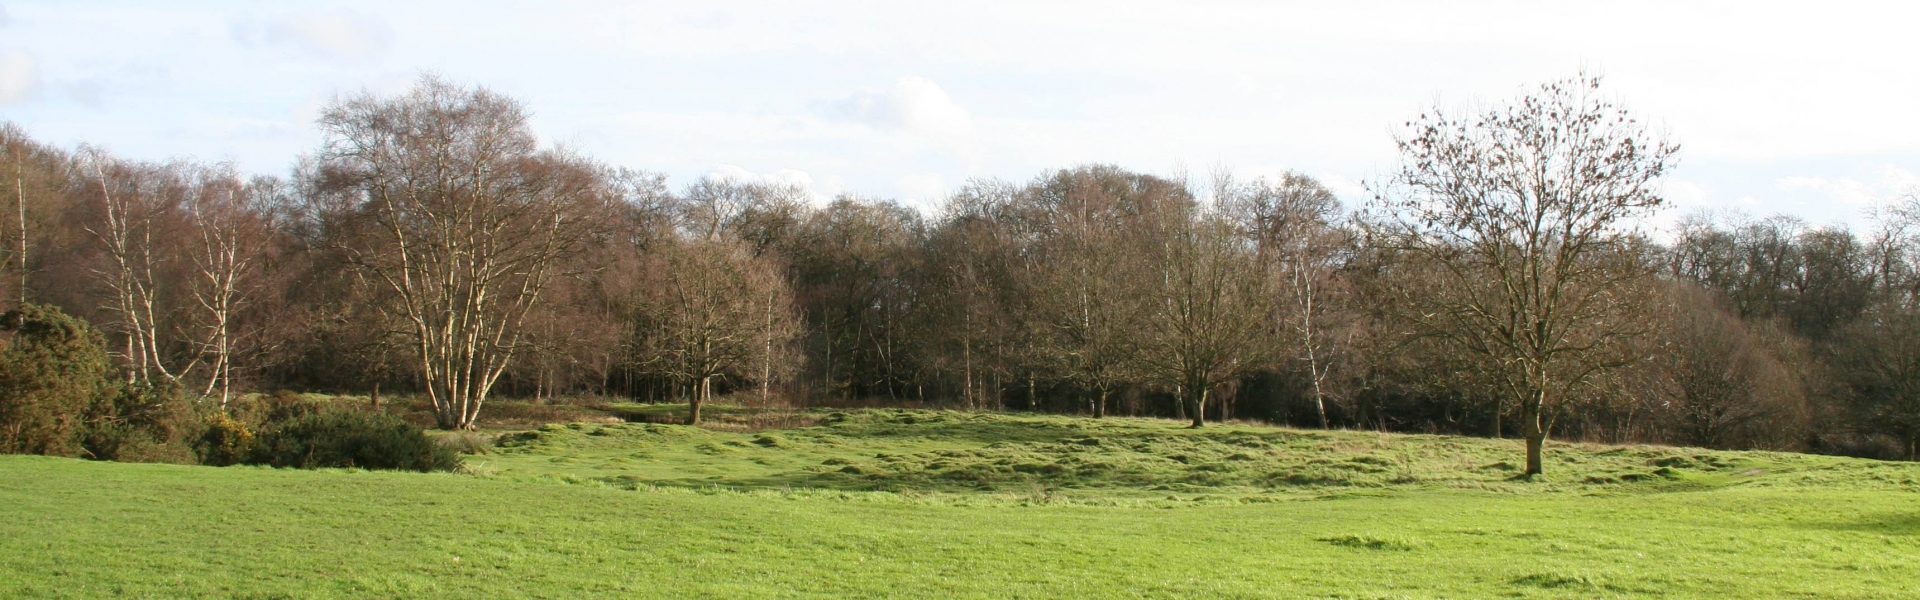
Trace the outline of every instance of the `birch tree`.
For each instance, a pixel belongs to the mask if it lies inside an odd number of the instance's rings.
[[[83,229],[92,238],[104,259],[91,270],[95,280],[110,296],[102,308],[116,319],[107,329],[122,336],[121,358],[129,381],[156,379],[171,382],[194,365],[170,369],[162,346],[163,332],[160,288],[165,280],[160,271],[171,255],[160,246],[173,240],[167,228],[174,216],[178,201],[164,181],[168,174],[154,167],[117,161],[97,148],[82,147],[77,170],[89,176],[90,187],[98,191]]]
[[[326,140],[319,154],[323,179],[347,200],[341,225],[357,229],[339,243],[353,264],[392,293],[395,311],[406,324],[414,361],[442,429],[472,429],[490,390],[523,345],[524,321],[539,307],[551,281],[563,274],[563,259],[582,251],[612,223],[599,167],[562,150],[541,150],[523,105],[483,88],[463,88],[430,76],[421,78],[410,91],[390,98],[365,93],[336,100],[323,113],[319,123]]]
[[[1305,365],[1319,425],[1328,429],[1327,403],[1331,392],[1329,379],[1344,344],[1351,336],[1341,334],[1352,325],[1341,321],[1344,283],[1338,276],[1351,243],[1351,233],[1339,225],[1341,205],[1332,192],[1310,177],[1290,172],[1275,181],[1257,180],[1241,186],[1223,180],[1218,186],[1243,230],[1255,240],[1260,263],[1275,281],[1275,290],[1280,296],[1274,312],[1287,348],[1281,352]]]
[[[195,328],[201,333],[193,340],[207,358],[208,374],[200,395],[210,397],[218,392],[220,408],[225,408],[233,393],[238,316],[253,303],[263,283],[261,269],[273,250],[271,223],[262,201],[275,184],[268,179],[245,182],[229,167],[215,167],[194,173],[186,208],[190,231],[187,237],[187,257],[192,266],[188,287],[193,301]]]

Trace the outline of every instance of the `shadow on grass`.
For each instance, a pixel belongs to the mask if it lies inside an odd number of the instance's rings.
[[[1891,536],[1920,536],[1920,515],[1905,513],[1885,513],[1867,518],[1853,521],[1816,523],[1810,525],[1815,528],[1834,531],[1852,531]]]

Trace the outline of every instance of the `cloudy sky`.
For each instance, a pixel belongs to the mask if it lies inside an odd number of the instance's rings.
[[[313,118],[333,96],[358,90],[399,91],[424,71],[493,88],[528,102],[541,135],[617,164],[665,172],[680,185],[711,172],[804,182],[821,198],[844,192],[930,204],[971,177],[1023,180],[1045,169],[1098,161],[1161,174],[1229,169],[1247,177],[1293,169],[1321,178],[1351,202],[1393,165],[1395,125],[1431,106],[1455,108],[1513,97],[1541,82],[1587,70],[1603,74],[1610,93],[1683,145],[1681,167],[1666,185],[1677,215],[1702,209],[1795,215],[1815,224],[1861,223],[1864,208],[1920,189],[1920,10],[1907,3],[1450,2],[1234,3],[1166,2],[765,3],[381,2],[300,3],[0,2],[0,116],[57,145],[92,143],[135,158],[232,160],[251,172],[278,173],[319,143]]]

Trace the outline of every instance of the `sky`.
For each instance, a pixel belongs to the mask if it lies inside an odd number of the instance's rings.
[[[1682,147],[1678,167],[1663,184],[1672,207],[1653,221],[1660,228],[1688,214],[1793,215],[1813,225],[1865,226],[1869,209],[1920,190],[1920,2],[1762,2],[869,2],[0,2],[0,116],[61,147],[87,142],[131,158],[231,161],[250,172],[280,174],[322,142],[314,121],[325,104],[346,93],[400,93],[425,72],[490,88],[525,101],[542,138],[617,165],[663,172],[678,186],[709,174],[799,183],[822,199],[848,193],[930,207],[973,177],[1023,181],[1049,169],[1099,162],[1157,174],[1264,176],[1292,170],[1315,176],[1354,205],[1397,164],[1394,140],[1407,120],[1429,109],[1462,111],[1517,97],[1545,82],[1587,72],[1602,75],[1605,92]]]

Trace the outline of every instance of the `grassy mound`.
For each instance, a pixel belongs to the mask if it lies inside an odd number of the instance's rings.
[[[1920,470],[1901,464],[1782,453],[1724,452],[1672,447],[1551,444],[1546,478],[1515,482],[1522,458],[1517,441],[1340,431],[1309,431],[1238,425],[1188,429],[1166,420],[1119,418],[1107,419],[905,410],[818,411],[804,420],[818,425],[781,430],[725,431],[658,423],[548,425],[536,430],[501,436],[499,450],[479,461],[484,471],[507,477],[526,476],[600,482],[620,486],[723,487],[749,489],[810,489],[962,494],[983,492],[1080,500],[1209,496],[1242,499],[1292,495],[1445,488],[1520,493],[1564,492],[1621,493],[1740,486],[1804,486],[1839,482],[1882,489],[1920,490]]]

